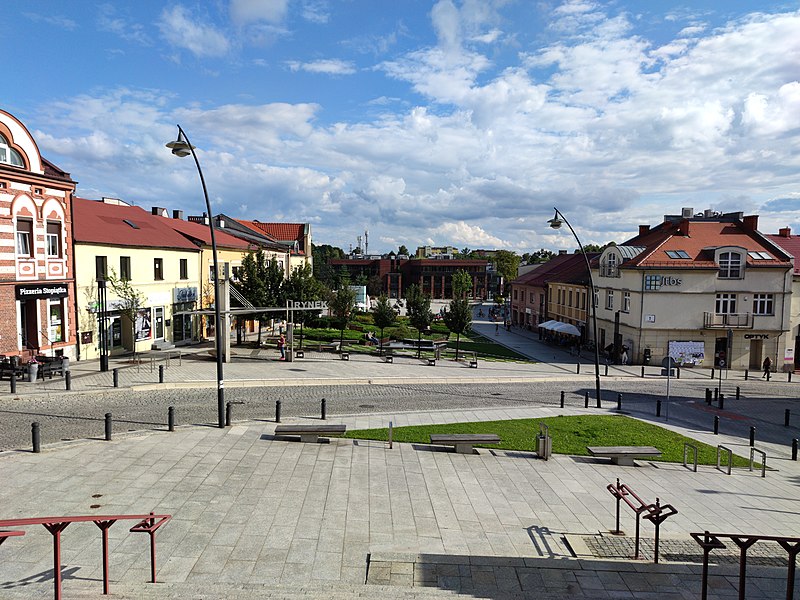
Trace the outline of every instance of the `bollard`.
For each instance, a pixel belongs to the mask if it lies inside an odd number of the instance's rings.
[[[580,368],[581,366],[579,361],[577,364],[576,362],[576,374],[580,374]]]
[[[645,367],[643,364],[641,367],[641,377],[644,378],[645,376]]]
[[[389,449],[393,449],[393,422],[391,421],[389,422],[388,431],[388,437]]]
[[[710,406],[712,401],[711,396],[711,390],[710,388],[706,388],[706,403]]]
[[[710,379],[714,379],[715,370],[712,366],[711,371]]]
[[[770,371],[767,371],[766,374],[766,378],[767,382],[769,382],[771,377],[771,375]]]
[[[785,409],[784,418],[784,426],[788,427],[790,423],[790,419],[791,413],[790,409]]]
[[[119,373],[117,368],[112,369],[113,383],[113,387],[117,388],[118,386],[119,388]]]
[[[749,441],[750,447],[754,447],[755,443],[755,436],[756,430],[755,426],[751,426],[750,428]]]
[[[226,426],[230,426],[231,424],[232,405],[230,401],[226,403],[225,424]]]
[[[723,410],[724,408],[724,398],[725,398],[724,394],[720,393],[719,398],[719,402],[718,406],[720,410]]]
[[[676,377],[678,380],[680,379],[681,369],[680,365],[676,365]]]
[[[792,458],[791,458],[793,461],[797,461],[798,449],[798,440],[799,439],[795,438],[792,441]]]
[[[719,388],[714,388],[714,399],[715,401],[718,400],[719,396]]]
[[[792,372],[790,371],[788,372],[787,373],[787,382],[790,383],[792,382]]]
[[[601,397],[599,394],[596,399],[596,408],[602,408],[601,401]]]
[[[72,387],[71,382],[71,373],[70,371],[66,371],[64,375],[65,381],[65,387],[66,391],[71,391]]]
[[[735,396],[738,401],[740,398],[740,387],[738,386],[736,386],[736,396]]]
[[[622,410],[622,394],[620,393],[618,393],[617,400],[617,409],[618,411]]]
[[[609,366],[606,362],[605,366],[605,370],[604,375],[607,376],[608,376],[608,370]]]
[[[105,441],[112,441],[112,413],[105,413]]]
[[[321,420],[326,420],[326,402],[325,398],[322,398],[321,403]]]
[[[32,447],[34,453],[40,453],[40,426],[38,422],[33,422],[31,426],[32,436]]]
[[[719,416],[715,416],[714,419],[713,431],[714,435],[718,435],[719,433],[719,426],[720,420]]]
[[[560,407],[563,408],[564,408],[565,402],[565,392],[563,391],[561,391],[560,396]]]
[[[660,398],[658,398],[656,404],[656,416],[659,417],[661,416],[661,410],[662,402]]]
[[[164,383],[164,365],[159,365],[159,370],[158,368],[159,376],[159,383]]]
[[[744,376],[745,381],[747,381],[749,377],[749,369],[745,369]]]
[[[589,404],[589,393],[587,390],[585,393],[585,408],[588,408]]]
[[[168,406],[168,431],[173,432],[175,427],[175,410],[174,406]]]
[[[16,389],[16,376],[13,372],[10,376],[10,393],[15,394],[17,390]]]
[[[281,401],[277,399],[275,409],[275,420],[276,424],[281,422]]]

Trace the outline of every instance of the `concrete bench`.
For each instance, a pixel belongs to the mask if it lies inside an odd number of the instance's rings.
[[[656,448],[651,446],[616,446],[614,447],[586,447],[589,454],[594,457],[602,457],[611,458],[613,464],[624,466],[634,466],[634,459],[639,458],[661,457],[662,452]]]
[[[302,350],[296,350],[295,353],[295,358],[300,359],[304,358],[304,351]]]
[[[347,425],[341,424],[309,425],[294,425],[289,424],[285,425],[279,425],[275,427],[275,436],[299,436],[302,442],[318,442],[320,436],[331,435],[340,435],[345,433]]]
[[[350,359],[350,354],[348,351],[345,351],[341,352],[341,360],[344,360],[349,361]]]
[[[501,441],[499,436],[495,434],[430,434],[430,444],[449,445],[455,446],[455,453],[474,454],[473,444],[497,444]]]
[[[436,359],[434,358],[428,358],[427,361],[427,365],[430,366],[435,366],[436,362]]]

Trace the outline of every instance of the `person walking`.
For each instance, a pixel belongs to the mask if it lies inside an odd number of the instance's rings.
[[[284,334],[281,334],[277,344],[280,352],[280,359],[278,360],[285,360],[285,350],[286,340]]]
[[[627,348],[623,346],[621,358],[621,362],[623,366],[627,365],[628,361],[628,357]]]
[[[769,356],[767,356],[764,360],[762,364],[762,368],[764,372],[762,376],[762,379],[768,377],[771,369],[771,360]]]

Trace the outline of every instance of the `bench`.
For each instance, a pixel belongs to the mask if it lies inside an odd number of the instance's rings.
[[[339,351],[339,343],[321,343],[317,345],[319,352],[326,351]]]
[[[58,358],[39,358],[40,364],[39,364],[37,377],[43,380],[47,377],[52,380],[53,375],[57,375],[64,376],[64,364],[62,359]]]
[[[309,425],[293,425],[279,425],[275,427],[275,436],[299,436],[302,442],[318,442],[320,436],[331,435],[340,435],[345,433],[347,425],[341,424]]]
[[[650,446],[617,446],[613,447],[586,447],[589,454],[594,457],[602,457],[611,458],[612,463],[622,466],[634,466],[634,459],[641,458],[659,457],[662,455],[661,451],[654,447]]]
[[[434,358],[427,358],[427,365],[430,366],[435,366],[436,364],[436,359]]]
[[[501,440],[499,436],[495,434],[430,434],[430,444],[449,445],[454,446],[456,453],[469,454],[474,454],[473,444],[498,444]]]
[[[345,351],[341,352],[341,360],[344,360],[349,361],[350,359],[350,354],[348,351]]]
[[[295,353],[295,358],[301,359],[304,358],[304,351],[302,350],[296,350]]]

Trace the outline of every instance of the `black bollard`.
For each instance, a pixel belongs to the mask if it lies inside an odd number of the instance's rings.
[[[799,439],[795,438],[792,441],[792,458],[790,458],[794,461],[797,461],[798,449],[798,440]]]
[[[641,367],[641,377],[644,378],[645,376],[645,367],[643,364]]]
[[[750,432],[749,439],[750,447],[754,447],[755,443],[755,436],[756,430],[755,426],[751,426],[750,428]]]
[[[710,388],[706,388],[706,403],[709,405],[711,405],[712,399],[711,389]]]
[[[164,365],[159,365],[159,383],[164,383]]]
[[[788,427],[790,423],[790,419],[791,413],[790,409],[785,409],[784,418],[784,426]]]
[[[175,410],[174,406],[168,406],[168,430],[173,433],[175,426]]]
[[[72,387],[71,380],[71,373],[70,371],[66,371],[65,376],[65,387],[66,391],[71,391]]]
[[[604,375],[607,376],[608,376],[608,370],[609,366],[606,362],[605,366],[605,370]]]
[[[321,403],[321,420],[326,420],[326,402],[325,398],[322,398]]]
[[[715,401],[718,400],[719,396],[719,388],[714,388],[714,399]]]
[[[769,382],[771,377],[771,373],[772,372],[768,371],[766,373],[766,378],[767,382]]]
[[[105,441],[112,441],[112,413],[105,413]]]
[[[724,401],[725,397],[724,394],[720,393],[719,398],[719,402],[718,406],[720,410],[723,410],[724,408]]]
[[[560,396],[560,407],[563,408],[564,408],[565,402],[565,392],[563,391],[561,391]]]
[[[577,364],[576,362],[576,374],[580,374],[580,368],[581,366],[579,361]]]
[[[735,396],[738,401],[740,398],[740,387],[738,386],[736,386],[736,396]]]
[[[792,379],[792,372],[790,371],[788,372],[787,373],[787,382],[790,383],[791,383]]]
[[[113,387],[117,388],[118,386],[119,388],[119,373],[117,368],[112,369],[113,383]]]
[[[15,394],[17,390],[16,389],[16,374],[12,372],[10,376],[10,393]]]
[[[585,408],[588,408],[589,404],[589,393],[587,390],[585,393]]]
[[[40,426],[38,422],[33,422],[31,426],[32,436],[32,447],[34,453],[40,453]]]
[[[622,394],[620,393],[618,393],[617,400],[617,410],[620,411],[622,410]]]
[[[713,431],[714,435],[718,435],[719,433],[719,426],[720,420],[719,416],[715,416],[714,418],[714,422]]]
[[[745,369],[744,376],[745,381],[747,381],[749,377],[749,370],[747,369]]]
[[[226,411],[225,422],[226,426],[230,426],[231,424],[231,420],[232,406],[231,402],[227,402],[226,405]]]
[[[275,415],[275,422],[280,424],[281,420],[281,402],[279,399],[277,402],[276,400]]]
[[[661,412],[662,400],[658,397],[656,404],[656,416],[659,417],[661,416]]]
[[[676,378],[679,379],[680,379],[681,369],[680,365],[677,365],[676,368]]]
[[[710,378],[713,379],[714,379],[715,370],[712,366],[711,371]]]

